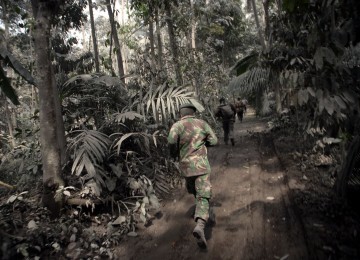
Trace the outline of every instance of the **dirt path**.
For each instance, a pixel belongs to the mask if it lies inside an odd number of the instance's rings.
[[[178,190],[166,201],[150,227],[143,227],[139,232],[139,237],[127,238],[116,250],[116,258],[123,259],[274,259],[312,259],[309,255],[301,225],[293,209],[288,197],[288,189],[284,181],[286,177],[275,154],[272,141],[265,138],[258,139],[250,136],[248,131],[255,132],[263,131],[266,127],[265,123],[255,118],[250,110],[241,124],[238,120],[235,124],[236,146],[225,146],[221,141],[219,146],[209,149],[209,156],[212,169],[213,198],[212,202],[217,222],[214,227],[207,227],[208,251],[200,250],[191,234],[194,226],[194,222],[191,217],[194,202],[192,196],[186,194],[184,187]]]

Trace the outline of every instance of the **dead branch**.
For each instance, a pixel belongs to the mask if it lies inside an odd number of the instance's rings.
[[[24,240],[25,238],[24,237],[16,236],[3,232],[5,231],[0,230],[0,234],[7,237],[20,240]]]
[[[10,189],[15,189],[15,186],[13,186],[9,184],[5,183],[1,181],[0,182],[0,186]]]

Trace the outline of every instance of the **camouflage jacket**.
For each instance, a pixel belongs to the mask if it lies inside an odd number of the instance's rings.
[[[193,116],[184,116],[171,127],[168,137],[169,144],[178,144],[180,153],[180,169],[185,177],[197,176],[205,174],[211,171],[209,162],[207,156],[207,150],[206,145],[212,146],[217,144],[217,138],[214,132],[206,122]]]

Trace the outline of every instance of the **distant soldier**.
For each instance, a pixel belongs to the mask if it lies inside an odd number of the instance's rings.
[[[235,106],[237,116],[239,121],[242,122],[244,113],[246,112],[246,105],[244,100],[241,100],[241,99],[239,96],[235,102],[234,106]]]
[[[189,193],[194,195],[196,200],[196,205],[194,217],[196,225],[193,231],[193,236],[197,238],[199,247],[206,248],[207,244],[204,232],[205,225],[207,221],[212,222],[214,216],[210,216],[210,209],[209,202],[212,192],[212,187],[210,181],[210,165],[207,156],[207,150],[206,146],[213,146],[217,144],[217,138],[214,132],[208,124],[204,121],[195,117],[196,108],[191,104],[185,104],[180,107],[180,113],[181,119],[172,125],[168,137],[168,142],[170,145],[171,156],[175,158],[179,157],[179,161],[180,169],[186,181],[186,187]]]
[[[217,108],[215,112],[216,117],[221,119],[224,135],[224,141],[227,146],[228,142],[229,138],[230,138],[231,143],[234,147],[235,143],[234,137],[233,135],[235,118],[236,110],[233,104],[226,104],[226,102],[225,98],[221,98],[220,100],[220,104]]]

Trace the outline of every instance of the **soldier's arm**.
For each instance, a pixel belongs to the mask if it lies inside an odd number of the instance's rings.
[[[236,109],[234,105],[232,104],[230,104],[230,106],[233,112],[236,113]]]
[[[207,136],[205,143],[206,143],[206,146],[214,146],[218,143],[218,139],[216,135],[210,126],[206,123],[205,124],[205,129]]]
[[[175,124],[171,127],[167,140],[168,140],[170,156],[172,158],[176,161],[179,155],[178,140],[179,140],[178,129]]]
[[[219,106],[215,111],[215,113],[214,114],[217,119],[222,118],[222,112]]]

